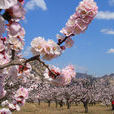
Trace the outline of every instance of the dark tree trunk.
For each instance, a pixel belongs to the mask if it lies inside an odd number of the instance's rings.
[[[52,102],[48,101],[48,107],[50,107],[51,103]]]
[[[88,102],[87,101],[83,102],[83,104],[85,109],[85,113],[88,113]]]
[[[58,103],[57,100],[55,100],[56,108],[58,107]]]
[[[40,105],[40,100],[38,100],[38,105]]]
[[[94,102],[94,105],[96,105],[96,102]]]
[[[68,100],[67,99],[66,106],[67,104],[67,109],[70,109],[70,104]]]
[[[112,110],[114,110],[114,104],[112,104]]]
[[[59,102],[60,108],[63,107],[63,101],[62,100]]]

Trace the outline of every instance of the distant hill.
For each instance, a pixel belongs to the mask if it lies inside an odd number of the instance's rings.
[[[114,73],[111,74],[102,76],[102,78],[110,78],[114,79]]]
[[[109,79],[107,78],[112,79],[114,80],[114,73],[108,75],[107,73],[106,75],[99,77],[95,77],[92,75],[85,73],[80,73],[78,72],[76,76],[76,78],[91,78],[102,79],[100,78]]]
[[[107,79],[111,82],[110,83],[114,84],[114,73],[108,75],[107,73],[106,75],[99,77],[95,77],[92,75],[85,73],[81,73],[77,72],[76,75],[77,73],[76,78],[80,79],[78,78],[84,78],[94,80],[95,79],[99,80],[97,79],[103,79],[101,78],[105,79]],[[42,81],[43,76],[42,78],[43,74],[43,73],[45,69],[45,68],[42,64],[37,61],[34,61],[30,63],[32,66],[32,70],[33,68],[32,73],[36,74],[34,75],[36,76],[40,76]]]
[[[76,78],[80,79],[78,78],[84,78],[94,80],[104,79],[109,81],[113,86],[114,84],[114,73],[108,75],[107,73],[106,75],[99,77],[95,77],[86,73],[77,73]]]
[[[102,76],[101,78],[109,80],[109,81],[113,86],[114,84],[114,73],[111,74]]]
[[[76,78],[89,78],[93,77],[93,76],[86,73],[76,73]]]

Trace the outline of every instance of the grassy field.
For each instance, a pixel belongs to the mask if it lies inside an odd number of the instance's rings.
[[[60,107],[56,108],[55,109],[55,104],[51,104],[51,107],[46,106],[49,105],[45,103],[41,103],[41,105],[35,104],[27,104],[26,102],[25,106],[22,107],[21,111],[17,112],[13,112],[13,114],[85,114],[84,111],[84,109],[82,105],[77,105],[79,106],[72,105],[71,109],[67,109],[66,106],[65,106],[61,108]],[[87,114],[114,114],[114,111],[111,111],[111,107],[108,107],[100,105],[95,105],[97,106],[89,106],[89,113]]]

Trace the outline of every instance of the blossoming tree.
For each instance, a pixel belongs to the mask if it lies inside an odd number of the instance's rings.
[[[50,82],[50,83],[58,86],[62,86],[66,85],[70,83],[72,78],[74,78],[76,74],[75,71],[74,66],[71,65],[67,66],[63,69],[62,70],[54,66],[49,66],[45,64],[42,60],[42,59],[49,60],[53,59],[61,55],[63,51],[67,48],[71,48],[74,43],[72,39],[73,36],[82,33],[86,30],[88,26],[96,15],[98,9],[96,3],[92,0],[83,0],[76,9],[75,13],[71,16],[66,25],[60,32],[62,33],[61,35],[57,35],[58,41],[57,43],[52,40],[50,40],[46,41],[44,38],[40,37],[34,38],[31,43],[31,50],[34,56],[28,59],[24,58],[23,57],[20,53],[22,50],[24,46],[24,39],[25,31],[24,29],[19,22],[24,19],[25,11],[23,7],[24,1],[25,0],[0,0],[0,79],[0,99],[3,99],[7,93],[8,92],[4,89],[6,82],[5,84],[6,79],[11,79],[9,78],[15,77],[11,80],[14,80],[18,78],[23,80],[20,81],[25,81],[26,85],[27,83],[27,77],[31,76],[35,77],[30,73],[33,69],[29,63],[32,61],[39,61],[42,65],[46,67],[46,69],[44,73],[44,80]],[[22,87],[23,83],[17,83],[17,85],[20,85],[16,91],[12,94],[14,96],[11,103],[8,101],[3,102],[3,106],[7,105],[10,109],[5,109],[0,110],[0,112],[5,112],[9,114],[13,111],[16,110],[20,110],[20,106],[24,105],[26,98],[27,100],[29,90],[25,88]],[[13,85],[15,81],[11,81],[9,85]],[[7,81],[8,84],[8,80]]]

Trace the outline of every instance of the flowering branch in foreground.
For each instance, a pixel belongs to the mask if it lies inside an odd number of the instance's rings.
[[[31,45],[31,50],[34,56],[28,59],[23,58],[20,54],[20,53],[24,47],[25,42],[24,41],[25,31],[24,29],[19,22],[19,21],[24,19],[25,13],[25,11],[23,7],[24,0],[0,0],[0,98],[1,100],[7,93],[4,88],[5,82],[5,78],[12,79],[13,81],[9,84],[13,86],[16,80],[17,82],[18,78],[25,84],[20,84],[19,83],[20,87],[30,83],[26,82],[33,77],[35,81],[35,79],[34,75],[31,70],[33,69],[29,63],[29,62],[37,60],[38,61],[44,66],[46,67],[45,71],[43,75],[45,80],[57,86],[63,86],[68,84],[71,82],[72,78],[75,78],[76,74],[74,66],[70,65],[62,69],[60,69],[54,66],[49,66],[42,61],[41,59],[47,60],[51,60],[55,58],[60,56],[65,49],[73,46],[74,42],[71,37],[78,34],[85,32],[88,26],[94,18],[96,16],[98,8],[94,0],[83,0],[76,9],[76,11],[70,18],[66,24],[66,25],[60,32],[64,35],[57,35],[58,41],[58,43],[57,43],[50,39],[46,41],[43,37],[37,37],[32,40]],[[1,113],[7,113],[11,114],[11,111],[17,110],[21,110],[18,104],[20,105],[24,104],[25,100],[28,96],[28,92],[29,91],[24,88],[20,88],[16,93],[15,100],[15,102],[11,104],[10,102],[8,105],[9,109],[4,109],[0,110]],[[7,33],[6,37],[4,37],[4,33]],[[3,13],[1,10],[4,10]],[[7,80],[8,84],[9,80]]]
[[[42,64],[44,65],[42,66],[45,66],[52,74],[56,76],[56,74],[50,70],[51,69],[47,66],[49,65],[46,65],[42,60],[41,62],[40,55],[35,55],[37,56],[34,56],[26,60],[23,60],[21,61],[17,59],[18,60],[13,60],[10,62],[6,64],[2,65],[0,65],[0,69],[2,69],[12,66],[16,65],[20,65],[23,66],[22,70],[23,70],[25,66],[26,68],[26,64],[32,61],[37,60]]]

